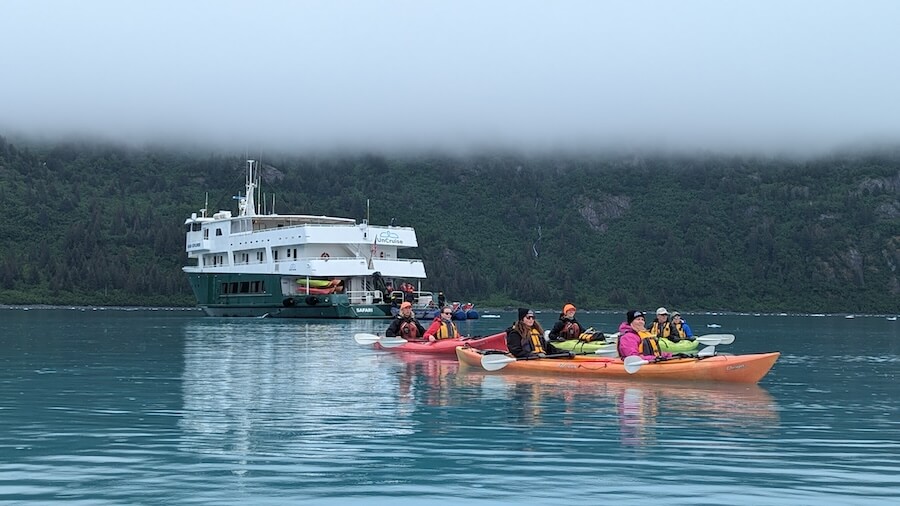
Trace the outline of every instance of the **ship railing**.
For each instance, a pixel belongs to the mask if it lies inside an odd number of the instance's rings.
[[[280,258],[274,261],[274,263],[287,263],[305,261],[320,261],[324,262],[333,261],[346,261],[350,260],[355,261],[361,260],[368,261],[369,259],[363,256],[323,256],[312,256],[293,258],[294,257]],[[403,258],[372,258],[373,264],[386,263],[399,263],[418,264],[423,263],[423,259]]]
[[[396,290],[391,293],[390,301],[395,305],[398,305],[409,298],[407,296],[408,293],[412,295],[412,301],[413,309],[430,309],[436,307],[433,292],[427,291],[419,291],[407,292]]]
[[[346,292],[351,304],[379,304],[384,303],[383,294],[380,290],[358,290],[354,291],[350,291]]]

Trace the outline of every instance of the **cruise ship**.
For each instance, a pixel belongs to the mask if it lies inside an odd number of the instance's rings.
[[[187,255],[191,264],[183,267],[199,306],[207,315],[221,317],[319,318],[324,319],[391,318],[402,301],[411,301],[418,315],[435,310],[435,301],[433,292],[422,290],[421,282],[427,278],[423,260],[399,257],[400,250],[418,247],[415,230],[409,227],[371,226],[366,219],[359,223],[355,219],[327,216],[263,214],[259,208],[259,167],[255,160],[248,160],[245,193],[236,197],[238,205],[237,216],[229,210],[220,210],[209,216],[206,209],[201,209],[185,221]]]

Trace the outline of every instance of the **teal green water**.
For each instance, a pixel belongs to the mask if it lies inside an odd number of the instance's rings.
[[[687,315],[696,333],[734,333],[738,339],[724,352],[739,353],[780,350],[783,356],[758,386],[654,385],[579,379],[533,379],[459,371],[455,360],[402,356],[357,346],[353,333],[382,331],[384,322],[342,321],[322,322],[208,318],[195,311],[16,309],[0,309],[0,502],[88,504],[582,504],[894,504],[900,497],[900,323],[881,316],[826,316]],[[513,317],[508,313],[501,318],[461,323],[468,333],[485,335],[503,329]],[[613,331],[619,315],[578,313],[582,323]],[[539,320],[549,327],[556,312],[544,312]]]

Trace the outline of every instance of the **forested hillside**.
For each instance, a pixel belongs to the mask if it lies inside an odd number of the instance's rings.
[[[673,307],[683,310],[721,310],[897,313],[900,309],[900,157],[896,152],[844,154],[803,161],[719,156],[671,157],[652,156],[534,157],[511,155],[391,158],[372,155],[339,157],[263,156],[263,190],[270,205],[274,191],[277,213],[330,214],[365,219],[369,200],[371,223],[415,226],[421,246],[409,255],[424,259],[431,289],[443,289],[449,297],[495,306],[523,303],[554,308],[569,300],[584,308]],[[208,193],[210,210],[236,209],[232,196],[244,187],[244,155],[176,152],[161,148],[138,149],[96,144],[16,145],[0,136],[0,304],[194,305],[182,267],[185,262],[183,220],[203,206]]]

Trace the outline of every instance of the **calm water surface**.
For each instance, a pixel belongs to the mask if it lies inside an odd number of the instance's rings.
[[[738,338],[725,352],[740,353],[780,350],[783,355],[759,386],[661,385],[576,379],[535,379],[459,371],[455,360],[400,356],[358,346],[351,340],[354,332],[383,332],[386,322],[245,320],[206,318],[195,311],[6,309],[0,310],[0,502],[90,504],[472,504],[653,504],[893,504],[900,500],[900,323],[883,317],[687,315],[697,334],[731,332]],[[514,317],[510,314],[460,324],[470,334],[484,335],[502,330]],[[581,322],[612,331],[619,324],[620,315],[578,313]],[[539,320],[549,327],[557,315],[545,311]]]

